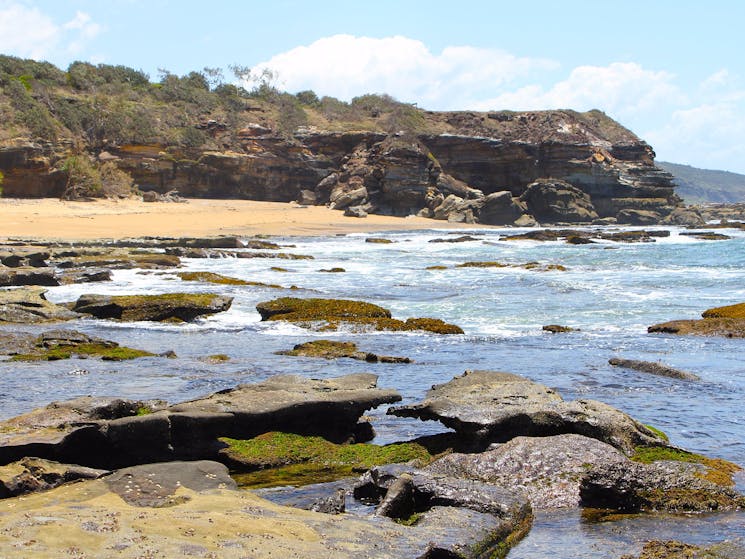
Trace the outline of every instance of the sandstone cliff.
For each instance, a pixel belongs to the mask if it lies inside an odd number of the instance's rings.
[[[131,69],[103,66],[86,68],[99,81],[70,87],[82,69],[76,67],[64,72],[27,61],[0,57],[1,108],[7,104],[11,118],[0,130],[0,171],[4,172],[3,195],[18,197],[60,196],[68,179],[63,162],[73,154],[86,154],[98,163],[111,162],[131,175],[141,191],[177,191],[185,197],[234,198],[324,204],[359,215],[370,212],[398,215],[416,214],[437,219],[495,224],[612,221],[641,223],[696,221],[697,217],[674,209],[680,205],[670,174],[655,166],[653,148],[598,110],[581,113],[569,110],[525,112],[428,112],[383,96],[364,96],[347,103],[301,94],[243,92],[209,87],[191,75],[185,77],[165,76],[159,85],[142,78],[134,88]],[[49,77],[13,77],[23,62],[25,70]]]

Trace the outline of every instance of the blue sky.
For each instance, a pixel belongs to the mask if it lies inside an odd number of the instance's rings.
[[[660,159],[745,173],[745,37],[745,3],[737,0],[589,2],[570,1],[382,0],[367,2],[316,0],[312,2],[285,0],[196,2],[188,0],[0,0],[0,49],[2,53],[48,60],[64,68],[74,60],[122,64],[145,70],[156,80],[159,67],[176,73],[234,64],[276,70],[279,86],[292,92],[307,89],[345,99],[367,92],[385,93],[429,109],[497,109],[600,108],[652,144]]]

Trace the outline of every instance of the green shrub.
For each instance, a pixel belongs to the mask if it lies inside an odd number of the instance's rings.
[[[100,171],[87,155],[76,155],[70,157],[65,160],[62,166],[62,170],[67,174],[67,182],[65,190],[62,196],[63,199],[72,200],[88,197],[97,197],[102,195],[102,180]]]

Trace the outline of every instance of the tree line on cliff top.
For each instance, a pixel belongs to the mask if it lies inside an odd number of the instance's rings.
[[[156,143],[193,148],[220,148],[209,144],[211,138],[204,125],[209,121],[220,123],[228,132],[236,131],[250,122],[257,122],[290,139],[298,127],[317,124],[327,129],[345,129],[350,126],[387,132],[399,129],[414,129],[423,124],[420,109],[383,94],[362,95],[348,103],[332,97],[320,97],[312,91],[302,91],[296,94],[285,93],[277,87],[277,76],[268,69],[254,76],[247,67],[230,66],[235,83],[227,81],[221,68],[207,68],[180,76],[161,69],[155,82],[145,72],[124,66],[74,62],[64,71],[49,63],[0,55],[0,114],[5,124],[0,131],[0,140],[16,137],[28,137],[50,141],[70,139],[83,143],[89,149],[104,148],[107,144]],[[249,89],[236,83],[252,84]]]

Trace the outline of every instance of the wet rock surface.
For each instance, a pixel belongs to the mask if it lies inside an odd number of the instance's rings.
[[[571,433],[583,435],[603,441],[629,454],[639,445],[666,445],[665,441],[649,429],[626,414],[601,402],[589,400],[564,401],[559,394],[545,386],[514,374],[489,371],[468,371],[447,383],[433,386],[427,393],[424,401],[418,404],[391,407],[387,413],[402,417],[416,417],[423,420],[436,420],[453,429],[464,439],[483,444],[507,441],[517,436],[545,436]]]
[[[625,555],[620,559],[737,559],[745,556],[745,542],[741,541],[735,542],[724,542],[712,545],[694,545],[672,540],[662,541],[655,540],[646,542],[639,556]]]

